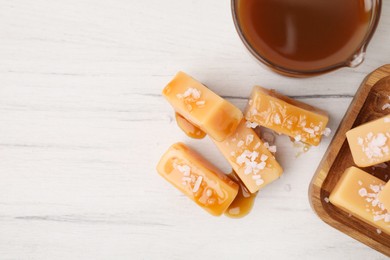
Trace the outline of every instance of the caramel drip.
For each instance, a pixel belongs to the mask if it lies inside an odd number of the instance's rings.
[[[228,217],[233,218],[241,218],[249,214],[253,207],[254,203],[254,201],[258,193],[258,192],[251,194],[237,175],[233,170],[228,176],[237,183],[239,184],[239,190],[237,195],[233,202],[230,205],[224,214]]]
[[[181,115],[179,113],[175,113],[175,116],[177,124],[182,131],[188,136],[192,138],[199,139],[201,139],[205,137],[206,135],[206,133],[196,126],[194,125],[186,119]]]

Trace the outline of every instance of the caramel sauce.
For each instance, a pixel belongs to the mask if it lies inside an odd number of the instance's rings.
[[[194,125],[186,119],[183,116],[176,112],[175,115],[175,117],[177,124],[182,131],[188,136],[192,138],[199,139],[201,139],[205,137],[206,135],[206,133],[201,130],[201,129]]]
[[[228,176],[238,184],[239,184],[239,189],[238,193],[236,197],[225,212],[224,214],[228,217],[233,218],[241,218],[245,216],[250,212],[253,207],[254,203],[254,201],[258,193],[258,192],[251,194],[237,175],[233,170]]]
[[[352,59],[353,55],[358,51],[364,41],[370,25],[372,15],[373,1],[361,0],[238,0],[236,5],[238,22],[243,35],[254,50],[266,61],[273,65],[284,69],[298,71],[308,71],[319,70],[341,64]]]

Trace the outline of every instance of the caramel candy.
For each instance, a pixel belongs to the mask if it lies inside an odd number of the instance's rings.
[[[390,235],[390,212],[387,211],[382,203],[378,199],[379,192],[382,190],[385,183],[381,180],[364,171],[352,166],[346,170],[333,190],[328,200],[334,205],[367,223]]]
[[[384,206],[387,210],[389,213],[390,211],[390,180],[384,187],[382,191],[380,193],[378,199],[379,197],[379,200]]]
[[[176,143],[170,147],[166,153],[162,157],[157,166],[158,173],[197,204],[211,214],[217,216],[223,214],[237,195],[239,187],[236,183],[201,156],[186,146],[182,143]]]
[[[378,119],[364,124],[350,130],[346,134],[351,152],[354,160],[355,164],[361,167],[366,167],[388,161],[390,160],[390,115],[386,116]]]
[[[254,193],[280,177],[283,171],[273,155],[262,142],[253,129],[246,126],[245,120],[242,120],[235,133],[230,136],[224,141],[220,142],[213,140],[221,152],[231,165],[236,173],[251,193]]]
[[[317,108],[282,95],[273,90],[269,90],[258,86],[254,86],[251,96],[245,111],[245,116],[246,120],[271,129],[278,133],[282,133],[291,137],[296,141],[300,141],[314,146],[319,145],[322,135],[330,135],[330,129],[326,127],[328,120],[328,116],[326,112]]]
[[[162,93],[164,97],[168,100],[175,110],[178,113],[194,125],[198,127],[209,135],[215,140],[222,141],[234,132],[243,116],[241,111],[231,103],[222,98],[200,83],[183,72],[179,72],[174,78],[164,89]]]

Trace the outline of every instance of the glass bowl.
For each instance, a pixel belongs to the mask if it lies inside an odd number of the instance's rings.
[[[254,48],[243,31],[244,31],[241,27],[239,13],[238,11],[240,0],[231,0],[231,6],[232,14],[235,26],[241,40],[252,55],[259,61],[275,72],[286,76],[297,77],[306,77],[318,75],[344,67],[355,67],[361,64],[364,60],[366,49],[375,31],[380,17],[382,0],[364,0],[364,4],[366,4],[371,8],[369,9],[370,17],[365,34],[362,40],[358,46],[351,54],[347,59],[320,67],[306,69],[288,68],[271,59],[259,51]],[[357,0],[348,0],[352,2]],[[342,1],[349,1],[347,0],[339,0]],[[256,36],[261,38],[259,35]]]

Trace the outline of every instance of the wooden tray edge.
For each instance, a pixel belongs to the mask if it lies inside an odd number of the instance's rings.
[[[360,110],[372,87],[381,79],[387,76],[390,76],[390,64],[386,64],[367,75],[356,92],[360,95],[355,95],[343,118],[340,123],[338,128],[314,175],[310,184],[308,192],[310,205],[319,218],[329,225],[380,252],[390,257],[390,252],[383,247],[383,245],[368,237],[362,238],[361,233],[351,228],[340,223],[329,215],[323,207],[323,203],[327,203],[321,198],[321,187],[326,178],[331,166],[336,158],[345,138],[345,134],[352,126],[358,115]],[[359,106],[356,104],[362,104]]]

